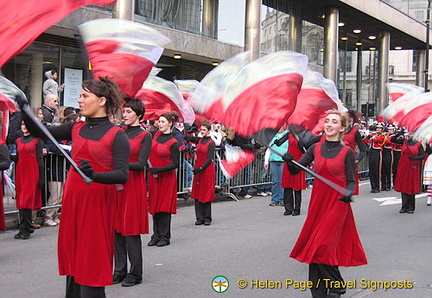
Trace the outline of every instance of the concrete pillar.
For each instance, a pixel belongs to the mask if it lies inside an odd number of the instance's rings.
[[[360,111],[361,104],[361,100],[362,80],[362,46],[358,46],[357,53],[357,66],[356,85],[356,110],[359,111]]]
[[[416,61],[416,85],[422,87],[426,86],[425,85],[425,66],[426,66],[425,62],[426,54],[426,50],[416,50],[416,56],[417,54]]]
[[[298,16],[294,15],[290,15],[289,20],[289,50],[301,53],[302,49],[302,19]]]
[[[112,15],[113,18],[123,19],[132,21],[134,20],[135,8],[135,1],[133,0],[117,0],[114,7]]]
[[[324,77],[334,81],[336,84],[337,76],[338,54],[338,36],[339,10],[335,8],[330,8],[327,12],[325,20],[325,40],[324,63]]]
[[[217,28],[218,20],[218,1],[216,0],[203,0],[202,24],[202,35],[208,37],[217,39],[218,32]]]
[[[388,98],[388,92],[386,86],[387,81],[388,83],[389,69],[389,63],[390,41],[390,32],[381,32],[381,38],[379,46],[379,50],[378,73],[379,73],[378,80],[378,94],[377,103],[376,108],[377,106],[376,115],[380,114],[383,109],[387,107],[389,99]]]
[[[37,106],[41,106],[43,102],[42,95],[42,88],[44,80],[43,69],[43,53],[32,53],[31,75],[30,100],[29,102],[30,106],[36,107]]]
[[[261,31],[260,22],[260,13],[262,1],[260,0],[246,0],[246,14],[245,21],[246,25],[245,32],[245,51],[250,51],[252,60],[258,59],[260,56],[260,35]]]

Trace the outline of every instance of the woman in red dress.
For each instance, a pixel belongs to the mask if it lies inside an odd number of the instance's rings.
[[[59,274],[67,276],[66,297],[89,298],[99,298],[105,297],[105,287],[112,284],[114,245],[114,226],[117,191],[117,184],[125,184],[128,179],[129,141],[124,131],[110,122],[108,116],[116,113],[122,101],[120,90],[116,83],[106,78],[99,77],[100,80],[89,80],[83,82],[78,101],[81,115],[86,117],[87,121],[67,122],[59,126],[52,126],[47,128],[57,140],[72,140],[72,147],[71,154],[74,161],[81,165],[81,170],[94,181],[88,185],[74,168],[70,168],[64,188],[61,218],[58,241]],[[33,126],[31,133],[37,133],[38,129]],[[26,125],[30,130],[31,122],[27,120]]]
[[[194,177],[191,195],[190,197],[195,200],[195,208],[196,220],[195,225],[210,225],[212,220],[211,211],[211,203],[215,198],[215,182],[216,178],[215,167],[213,160],[215,148],[215,142],[210,138],[211,123],[208,121],[203,121],[200,128],[202,138],[187,138],[193,142],[198,143],[197,147],[197,158],[193,172],[194,173]]]
[[[177,204],[177,183],[176,170],[179,165],[179,145],[176,138],[172,134],[172,130],[179,117],[175,111],[165,113],[160,116],[158,125],[159,129],[155,134],[152,143],[152,147],[149,159],[150,172],[148,176],[149,202],[150,213],[153,217],[153,234],[147,246],[155,246],[162,247],[170,244],[171,232],[171,214],[176,214]]]
[[[335,297],[345,293],[346,289],[333,287],[323,281],[327,279],[335,284],[342,283],[343,279],[339,270],[338,266],[357,266],[367,264],[367,259],[358,235],[350,202],[350,197],[341,197],[339,193],[316,178],[312,192],[307,217],[298,239],[290,255],[299,261],[309,264],[309,280],[313,282],[311,290],[313,297],[325,297],[329,294]],[[315,172],[335,183],[352,191],[355,189],[355,165],[354,154],[350,148],[342,144],[342,137],[347,125],[347,116],[337,111],[332,111],[326,116],[324,125],[326,141],[313,144],[298,162],[307,167],[313,160]],[[289,162],[290,173],[295,174],[301,170]],[[293,160],[292,155],[287,153],[284,160]]]
[[[415,210],[415,194],[420,193],[421,177],[421,161],[425,156],[425,152],[421,143],[413,140],[413,133],[409,131],[409,135],[408,139],[400,139],[398,134],[392,137],[391,141],[395,143],[402,144],[402,148],[400,160],[398,166],[397,174],[394,187],[395,191],[401,192],[402,202],[402,206],[399,213],[404,213],[413,214]]]
[[[5,141],[0,139],[0,171],[6,170],[9,168],[10,164],[10,160],[9,149],[5,142]],[[0,189],[0,231],[4,231],[6,230],[6,226],[4,210],[3,195],[3,190],[1,186]],[[3,177],[0,177],[0,181],[2,181]]]
[[[140,234],[149,234],[147,191],[145,176],[145,168],[150,153],[152,142],[152,138],[151,133],[142,129],[140,125],[140,121],[143,117],[145,112],[144,106],[141,100],[137,99],[126,99],[123,108],[123,121],[125,125],[123,128],[129,140],[130,146],[129,169],[129,178],[127,183],[123,185],[123,190],[119,192],[117,203],[115,230],[115,248],[114,252],[115,262],[115,267],[113,277],[113,285],[122,282],[122,286],[127,287],[142,283],[143,270],[141,237]],[[127,260],[128,256],[130,263],[130,271],[127,270]]]
[[[43,151],[44,143],[42,140],[31,135],[24,123],[20,126],[24,136],[16,139],[17,149],[17,154],[14,160],[16,164],[15,182],[16,188],[16,205],[19,212],[20,223],[19,224],[20,232],[13,237],[16,239],[29,239],[35,228],[32,223],[32,210],[39,210],[42,206],[42,189],[44,185],[44,178]]]

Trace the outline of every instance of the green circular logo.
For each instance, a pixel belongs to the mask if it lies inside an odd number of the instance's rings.
[[[222,275],[217,275],[219,276],[214,277],[211,285],[213,290],[218,293],[223,293],[227,291],[229,287],[229,281],[226,277]]]

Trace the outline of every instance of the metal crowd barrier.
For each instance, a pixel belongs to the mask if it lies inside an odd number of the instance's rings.
[[[216,171],[216,184],[215,191],[222,196],[230,199],[237,200],[235,193],[242,188],[253,187],[257,187],[261,185],[271,185],[272,183],[270,171],[264,168],[264,152],[258,154],[256,159],[234,177],[230,179],[225,177],[219,165],[219,161],[224,158],[224,153],[221,149],[216,149],[214,159]],[[48,181],[56,180],[65,181],[67,174],[68,164],[63,158],[59,165],[59,159],[46,157],[44,158],[45,166],[45,174],[46,182],[43,191],[43,210],[45,209],[61,207],[61,205],[48,205],[49,190],[48,187]],[[194,164],[194,160],[195,152],[189,153],[182,151],[180,153],[180,165],[177,171],[178,183],[178,196],[187,199],[191,189],[193,176],[192,172]],[[7,187],[3,186],[4,194],[4,200],[5,214],[19,213],[16,208],[15,199],[5,191]],[[358,166],[359,175],[367,175],[368,171],[368,157],[367,153]],[[12,165],[9,171],[13,182],[14,165]],[[56,169],[60,168],[62,169],[58,174],[56,171],[48,171],[47,168]],[[57,174],[62,177],[52,177]],[[307,180],[313,179],[312,177],[308,177]],[[55,154],[49,153],[50,157]]]

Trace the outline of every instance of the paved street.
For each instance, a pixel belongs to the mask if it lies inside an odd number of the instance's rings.
[[[106,288],[107,297],[207,297],[212,296],[227,297],[310,297],[310,291],[293,288],[293,283],[286,289],[286,279],[291,280],[300,288],[307,279],[308,266],[288,257],[305,219],[310,193],[308,189],[303,194],[302,214],[296,217],[283,215],[283,207],[268,207],[270,197],[255,197],[237,202],[225,201],[213,204],[213,222],[211,226],[194,226],[194,206],[180,207],[172,222],[172,243],[166,247],[148,247],[149,235],[143,235],[144,269],[144,283],[127,289],[118,284]],[[432,297],[432,256],[432,207],[426,207],[426,194],[419,194],[415,215],[398,214],[400,207],[399,194],[393,191],[372,194],[367,180],[361,183],[361,195],[356,197],[353,206],[358,230],[368,258],[369,265],[341,269],[342,274],[352,287],[343,297]],[[14,240],[15,231],[0,233],[0,298],[35,297],[53,298],[64,297],[65,277],[58,276],[56,246],[58,228],[42,228],[36,231],[29,240]],[[224,275],[230,282],[228,290],[222,294],[214,292],[211,286],[213,278],[218,275]],[[378,281],[387,281],[386,286],[403,287],[413,285],[411,289],[373,289]],[[245,278],[246,288],[241,289],[237,284],[242,282]],[[258,280],[267,288],[255,288]]]

